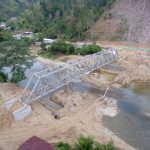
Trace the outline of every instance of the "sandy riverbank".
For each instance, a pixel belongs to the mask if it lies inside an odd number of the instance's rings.
[[[102,125],[102,119],[103,115],[115,116],[117,113],[117,104],[115,100],[106,98],[103,100],[90,94],[86,93],[82,94],[77,92],[68,91],[68,94],[62,90],[56,94],[52,99],[60,102],[64,105],[63,109],[59,110],[60,118],[61,119],[57,120],[52,116],[52,112],[40,104],[36,102],[31,105],[33,110],[32,115],[27,118],[23,121],[17,122],[10,121],[11,118],[9,118],[9,127],[5,119],[6,126],[2,125],[4,126],[0,129],[0,148],[3,150],[12,150],[17,149],[20,144],[32,136],[35,135],[40,137],[51,143],[57,142],[61,140],[70,142],[77,137],[82,134],[86,136],[90,135],[94,137],[98,141],[103,143],[108,141],[112,139],[116,145],[122,149],[130,150],[134,149],[128,145],[116,136],[109,130]],[[18,90],[13,90],[13,94],[18,93]],[[7,97],[7,93],[3,96]],[[0,86],[4,86],[1,83]]]

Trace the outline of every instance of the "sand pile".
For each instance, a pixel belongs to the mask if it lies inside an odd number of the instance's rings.
[[[11,125],[13,121],[13,117],[11,112],[6,110],[3,108],[1,108],[0,119],[0,130],[2,128],[6,128],[11,127]]]
[[[0,83],[0,128],[7,128],[11,127],[12,123],[14,122],[14,118],[13,117],[12,112],[22,107],[23,105],[19,102],[15,103],[9,111],[7,110],[3,107],[4,103],[12,99],[13,99],[19,95],[22,91],[23,90],[14,84],[10,83]]]
[[[6,110],[3,105],[1,106],[0,107],[1,108],[0,111],[1,109],[0,116],[0,130],[2,128],[6,128],[11,127],[12,123],[14,122],[13,113],[15,111],[18,109],[22,108],[23,107],[23,103],[22,105],[18,100],[9,110]]]
[[[2,104],[6,101],[10,100],[16,97],[21,94],[22,90],[20,87],[15,85],[16,84],[8,83],[0,83],[0,104]]]

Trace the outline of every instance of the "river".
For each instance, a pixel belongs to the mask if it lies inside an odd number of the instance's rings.
[[[119,111],[118,115],[114,118],[106,117],[103,118],[104,125],[109,128],[112,132],[132,146],[140,150],[149,150],[150,148],[150,100],[150,88],[146,86],[145,91],[137,93],[134,88],[123,88],[114,92],[115,93],[111,93],[115,95],[114,98],[117,99]],[[110,92],[109,95],[111,95],[111,94]]]

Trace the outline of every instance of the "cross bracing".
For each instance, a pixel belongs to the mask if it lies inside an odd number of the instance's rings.
[[[29,81],[23,93],[20,98],[20,101],[26,104],[29,104],[36,100],[37,100],[44,96],[56,91],[62,87],[87,74],[88,74],[93,71],[102,67],[103,66],[112,62],[119,59],[119,57],[118,52],[114,49],[106,49],[102,51],[91,55],[88,55],[80,59],[74,60],[69,62],[65,64],[50,68],[47,69],[34,74]]]

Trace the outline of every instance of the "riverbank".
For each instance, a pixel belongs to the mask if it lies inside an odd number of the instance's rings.
[[[17,149],[19,145],[32,136],[35,135],[40,137],[51,143],[54,143],[60,141],[67,141],[71,142],[74,138],[75,139],[82,134],[86,136],[90,135],[94,137],[98,141],[102,143],[107,141],[113,140],[115,145],[122,149],[129,150],[134,149],[128,145],[116,136],[109,130],[102,125],[102,119],[103,115],[115,116],[117,112],[117,105],[115,100],[106,98],[102,100],[102,99],[96,96],[86,93],[82,94],[78,92],[74,91],[68,91],[68,94],[62,90],[56,94],[52,99],[61,102],[64,106],[64,108],[60,110],[56,113],[60,114],[60,119],[58,120],[53,117],[52,112],[40,104],[36,102],[32,104],[32,115],[27,118],[23,121],[17,122],[12,122],[14,121],[9,122],[9,126],[7,126],[8,122],[4,122],[6,126],[2,125],[4,126],[0,129],[0,148],[4,150],[12,150]],[[13,90],[14,97],[18,92],[18,90]],[[7,97],[7,93],[3,96]]]

